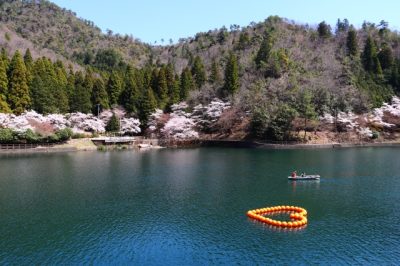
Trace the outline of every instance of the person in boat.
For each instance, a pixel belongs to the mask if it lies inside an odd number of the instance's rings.
[[[297,177],[297,171],[293,171],[291,174],[291,177]]]
[[[305,172],[302,172],[301,177],[305,177]]]

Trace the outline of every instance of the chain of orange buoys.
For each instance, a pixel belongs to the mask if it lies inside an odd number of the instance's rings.
[[[308,221],[306,215],[307,217],[307,212],[304,208],[293,206],[278,206],[274,207],[264,208],[259,209],[251,210],[247,212],[247,216],[258,221],[269,224],[273,226],[282,227],[300,227],[306,225]],[[293,221],[287,221],[289,222],[275,220],[262,215],[269,214],[277,212],[292,212],[290,215],[290,219]]]

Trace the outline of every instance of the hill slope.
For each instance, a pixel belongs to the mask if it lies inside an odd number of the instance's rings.
[[[19,0],[2,0],[0,3],[0,21],[3,27],[18,34],[18,36],[30,41],[38,50],[47,49],[66,58],[78,61],[86,56],[94,56],[98,50],[113,48],[120,52],[124,59],[134,64],[140,65],[146,60],[149,52],[149,47],[130,36],[123,36],[110,34],[106,35],[90,21],[78,18],[74,12],[59,7],[51,2],[44,0],[21,1]],[[23,42],[13,43],[13,47],[23,46]]]

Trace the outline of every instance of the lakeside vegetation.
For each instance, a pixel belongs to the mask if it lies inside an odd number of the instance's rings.
[[[235,131],[242,131],[240,137],[267,140],[285,140],[300,137],[292,132],[302,130],[306,139],[307,131],[315,131],[321,117],[329,113],[337,122],[340,112],[353,112],[360,115],[367,113],[387,102],[400,92],[400,35],[390,29],[386,21],[376,24],[365,21],[360,29],[353,27],[347,19],[339,19],[334,30],[323,21],[316,26],[302,25],[274,16],[245,27],[234,25],[197,34],[192,38],[182,39],[177,43],[164,46],[150,46],[128,36],[121,36],[110,32],[103,34],[92,22],[76,17],[73,12],[60,8],[47,1],[18,1],[2,0],[0,4],[1,23],[0,38],[1,53],[0,60],[0,112],[19,114],[32,109],[42,114],[63,113],[91,113],[95,115],[112,107],[122,106],[128,117],[138,118],[143,133],[149,132],[156,110],[160,109],[171,116],[157,116],[165,120],[173,116],[173,106],[183,101],[187,101],[186,114],[192,113],[198,104],[205,106],[217,97],[230,104],[230,108],[216,118],[217,125],[211,130],[225,136],[234,135]],[[336,123],[329,131],[339,131],[344,130]],[[201,129],[202,133],[209,133],[211,128]],[[48,49],[60,57],[48,55]],[[113,120],[112,131],[118,127]]]
[[[59,130],[53,134],[46,136],[44,136],[29,129],[23,132],[16,131],[8,128],[0,128],[0,144],[29,144],[52,143],[57,143],[64,142],[70,139],[73,135],[72,130],[68,128]]]

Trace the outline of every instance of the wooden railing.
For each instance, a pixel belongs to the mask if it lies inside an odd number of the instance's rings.
[[[39,144],[0,144],[0,150],[22,150],[39,148],[41,147],[46,148],[53,147],[54,145],[54,143],[43,143]]]

